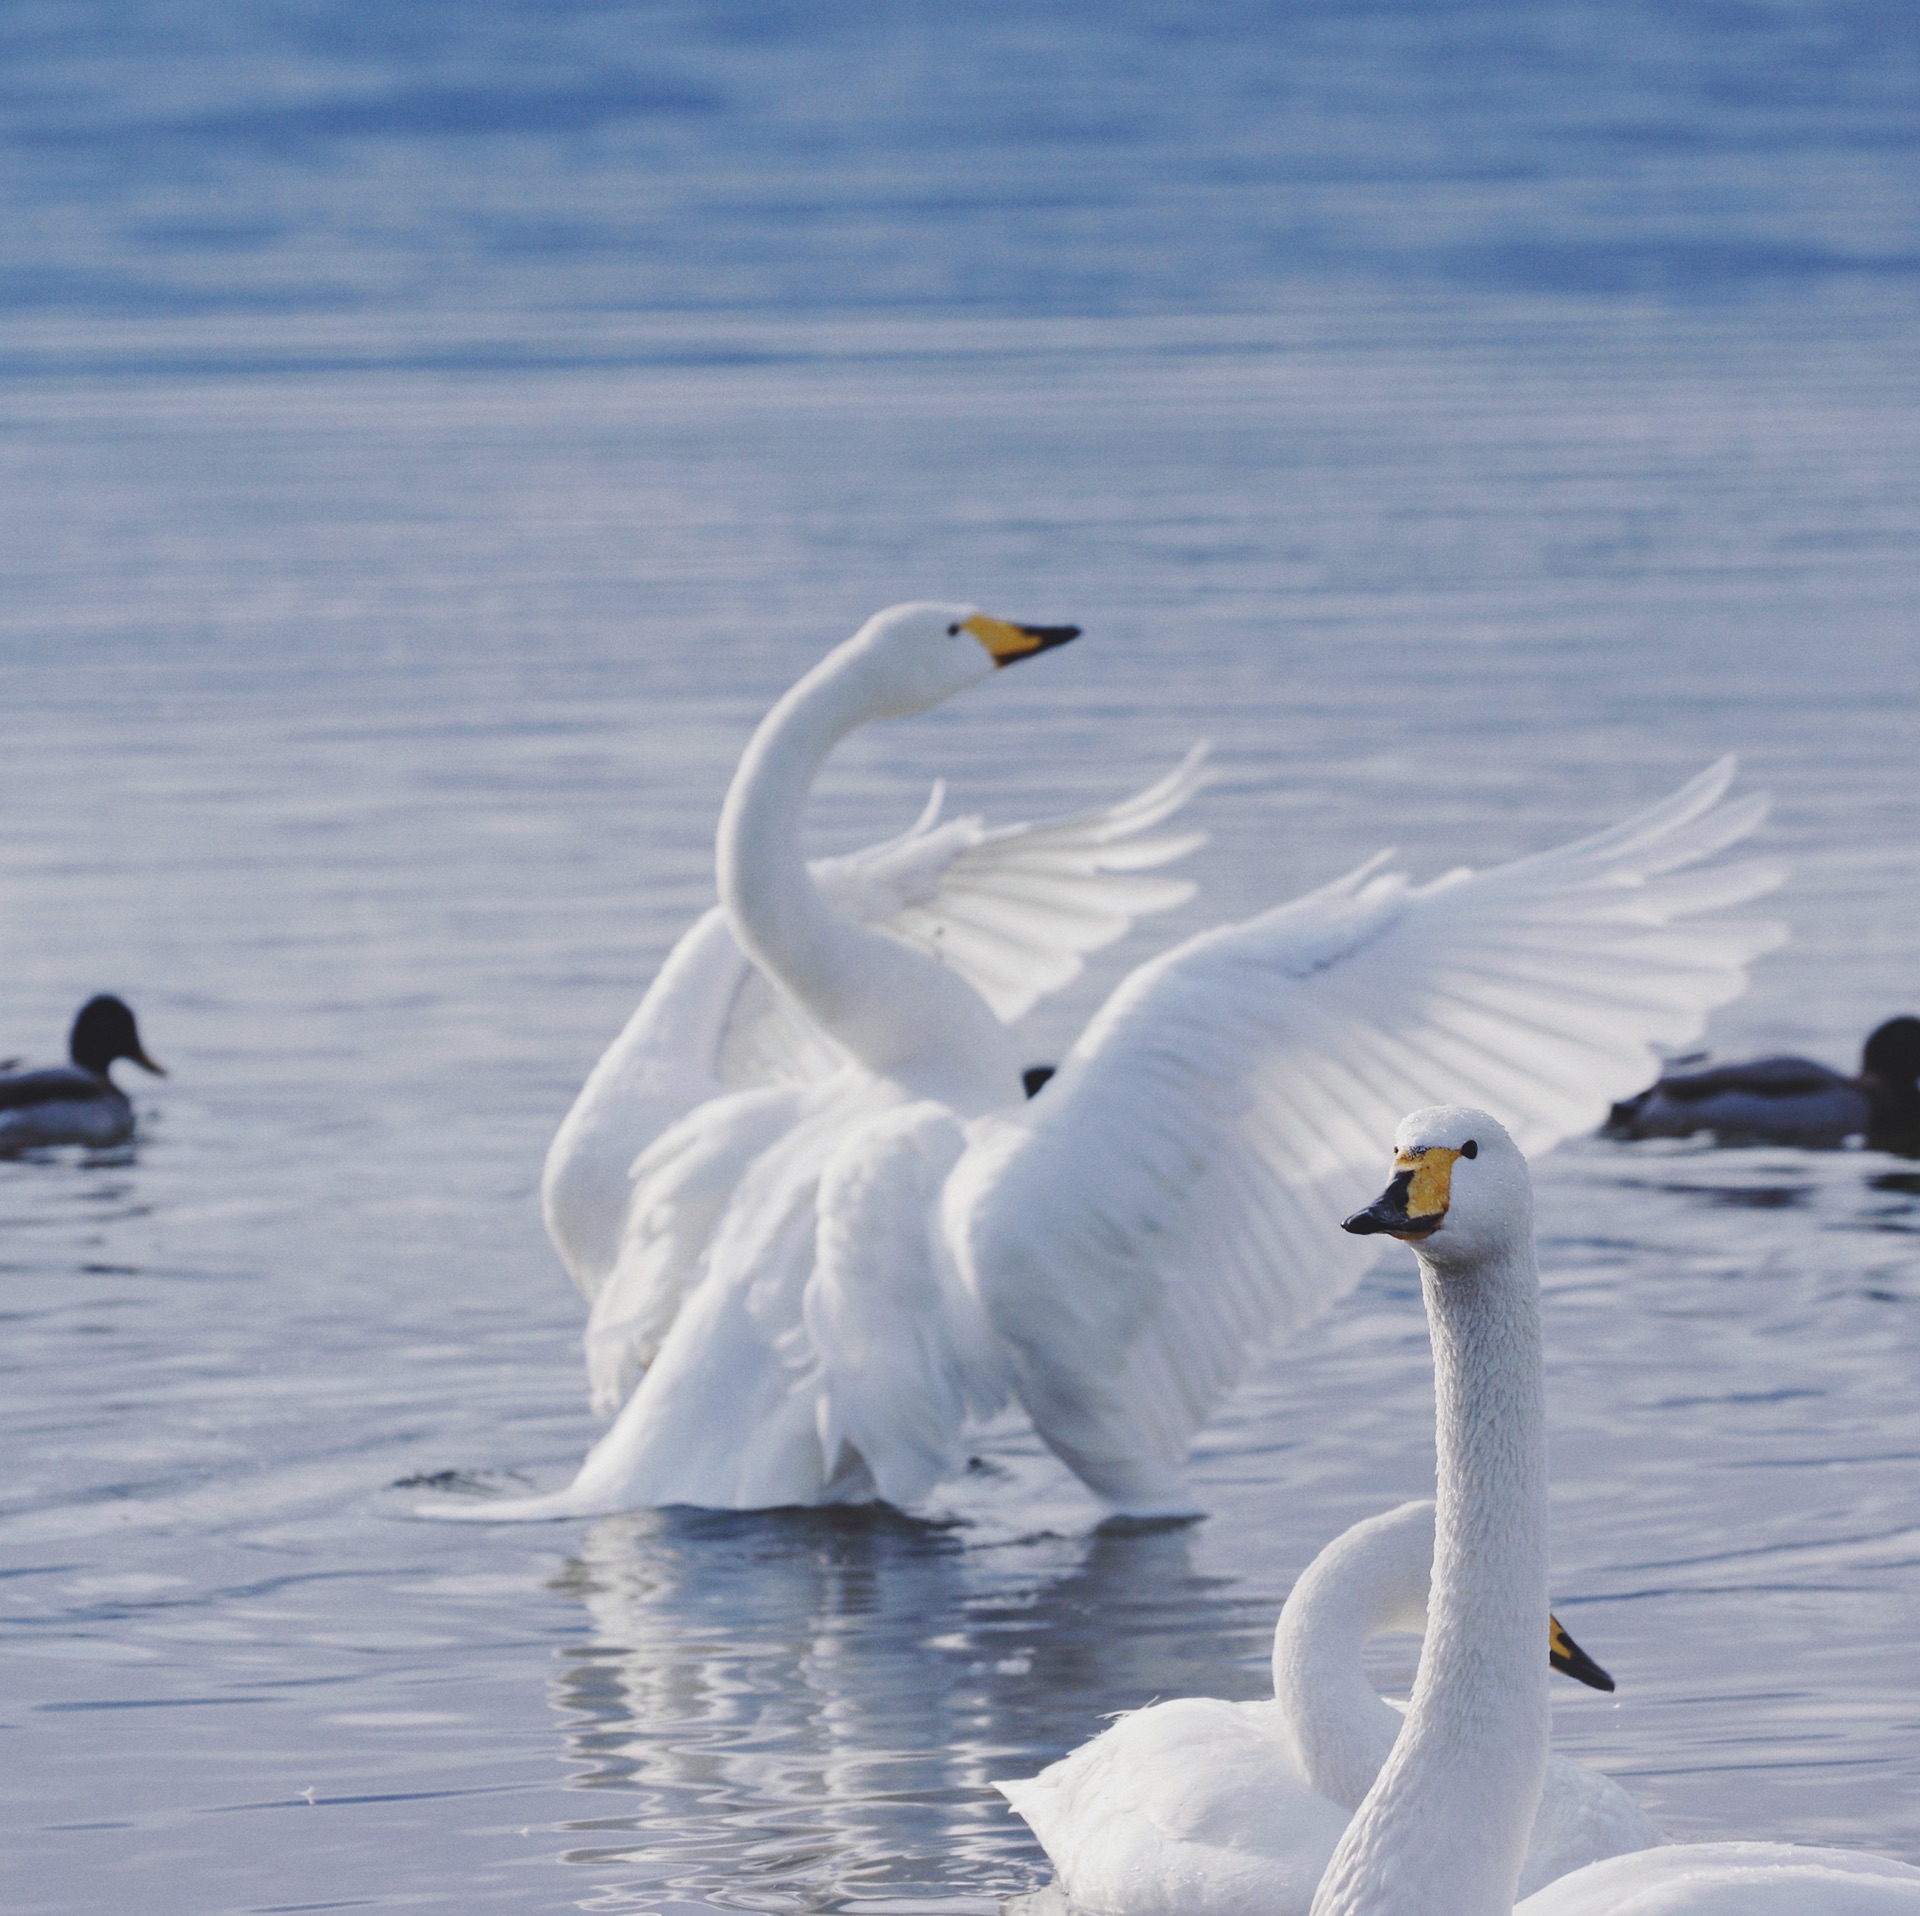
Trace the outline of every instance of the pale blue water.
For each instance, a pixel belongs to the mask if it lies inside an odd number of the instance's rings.
[[[1920,647],[1916,26],[1907,8],[1778,6],[848,7],[13,5],[0,10],[0,712],[0,1051],[53,1052],[87,991],[123,990],[172,1079],[139,1087],[143,1138],[120,1162],[0,1165],[6,1321],[0,1759],[10,1911],[987,1909],[1045,1879],[1040,1853],[989,1792],[1153,1695],[1258,1692],[1273,1613],[1296,1571],[1342,1525],[1422,1488],[1431,1468],[1425,1337],[1401,1264],[1272,1363],[1206,1437],[1198,1471],[1218,1514],[1192,1531],[1115,1537],[1017,1429],[994,1433],[942,1530],[881,1516],[655,1516],[502,1531],[422,1525],[394,1480],[451,1469],[558,1481],[587,1444],[575,1300],[537,1226],[538,1159],[580,1078],[708,887],[712,818],[750,724],[793,676],[876,605],[931,592],[1088,626],[1087,639],[928,717],[850,743],[819,796],[819,843],[852,844],[909,818],[934,775],[1001,820],[1108,796],[1215,738],[1200,899],[1108,956],[1034,1034],[1052,1056],[1127,962],[1398,842],[1423,872],[1552,843],[1662,791],[1728,747],[1773,794],[1793,937],[1710,1034],[1727,1051],[1790,1045],[1842,1064],[1879,1016],[1920,1006]],[[1859,1842],[1920,1861],[1920,1183],[1893,1160],[1582,1145],[1542,1166],[1561,1611],[1622,1688],[1561,1697],[1561,1743],[1626,1779],[1667,1829]]]

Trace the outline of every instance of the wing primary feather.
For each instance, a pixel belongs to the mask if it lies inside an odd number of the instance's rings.
[[[1030,1340],[1018,1383],[1039,1430],[1121,1507],[1165,1494],[1168,1469],[1255,1352],[1351,1288],[1376,1247],[1338,1233],[1339,1206],[1374,1186],[1398,1116],[1425,1103],[1474,1100],[1507,1118],[1525,1149],[1537,1151],[1601,1117],[1610,1101],[1643,1083],[1657,1043],[1681,1042],[1744,983],[1746,965],[1780,935],[1769,922],[1714,915],[1759,897],[1779,876],[1762,861],[1706,866],[1759,824],[1764,798],[1725,799],[1735,767],[1725,759],[1611,828],[1481,873],[1457,871],[1415,886],[1382,853],[1306,895],[1237,925],[1202,933],[1137,969],[1112,992],[1035,1107],[969,1144],[950,1187],[949,1224],[988,1311],[1006,1335],[1041,1322],[1073,1327],[1067,1337]]]

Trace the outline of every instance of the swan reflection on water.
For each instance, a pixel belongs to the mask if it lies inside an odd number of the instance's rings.
[[[1274,1603],[1192,1570],[1187,1527],[1106,1527],[1078,1538],[1045,1533],[986,1543],[966,1528],[920,1523],[878,1506],[750,1514],[671,1510],[599,1520],[554,1585],[589,1610],[592,1640],[568,1651],[555,1694],[579,1788],[603,1793],[598,1812],[571,1822],[573,1863],[631,1865],[651,1908],[681,1892],[690,1906],[815,1907],[882,1894],[952,1908],[954,1881],[970,1883],[969,1909],[1038,1886],[1049,1873],[1043,1855],[987,1779],[1030,1772],[1064,1753],[1106,1714],[1172,1694],[1259,1695],[1265,1679]]]

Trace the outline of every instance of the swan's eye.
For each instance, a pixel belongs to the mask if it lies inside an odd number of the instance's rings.
[[[958,623],[953,623],[948,626],[947,631],[947,636],[957,636],[961,628]]]
[[[1469,1139],[1460,1149],[1460,1156],[1467,1159],[1473,1159],[1477,1157],[1477,1141]]]

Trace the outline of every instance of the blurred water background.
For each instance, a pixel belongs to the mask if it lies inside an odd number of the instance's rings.
[[[792,677],[878,605],[932,593],[1088,627],[1083,643],[839,754],[815,808],[822,849],[897,830],[936,775],[998,821],[1101,800],[1148,779],[1200,734],[1218,742],[1197,901],[1138,933],[1035,1021],[1033,1057],[1052,1058],[1120,971],[1175,935],[1315,884],[1390,841],[1423,873],[1549,845],[1661,793],[1727,748],[1770,790],[1794,938],[1709,1034],[1724,1051],[1790,1046],[1847,1066],[1878,1017],[1920,1005],[1920,782],[1913,765],[1920,571],[1920,20],[1895,0],[1303,0],[1275,5],[341,0],[10,0],[0,8],[0,923],[2,1048],[52,1056],[85,993],[123,991],[173,1078],[142,1089],[139,1145],[106,1160],[0,1164],[4,1901],[8,1910],[988,1911],[1047,1872],[985,1779],[1026,1772],[1152,1696],[1261,1691],[1271,1619],[1294,1574],[1337,1529],[1430,1483],[1429,1366],[1407,1259],[1267,1366],[1204,1441],[1197,1472],[1217,1515],[1191,1530],[1115,1535],[1016,1426],[990,1433],[942,1528],[881,1514],[653,1515],[522,1529],[422,1524],[404,1478],[556,1483],[587,1445],[576,1301],[538,1228],[536,1172],[553,1124],[709,883],[713,817],[751,723]],[[1920,1862],[1920,1167],[1879,1159],[1586,1143],[1541,1167],[1560,1612],[1622,1687],[1559,1697],[1559,1740],[1634,1788],[1668,1830],[1868,1843]]]

